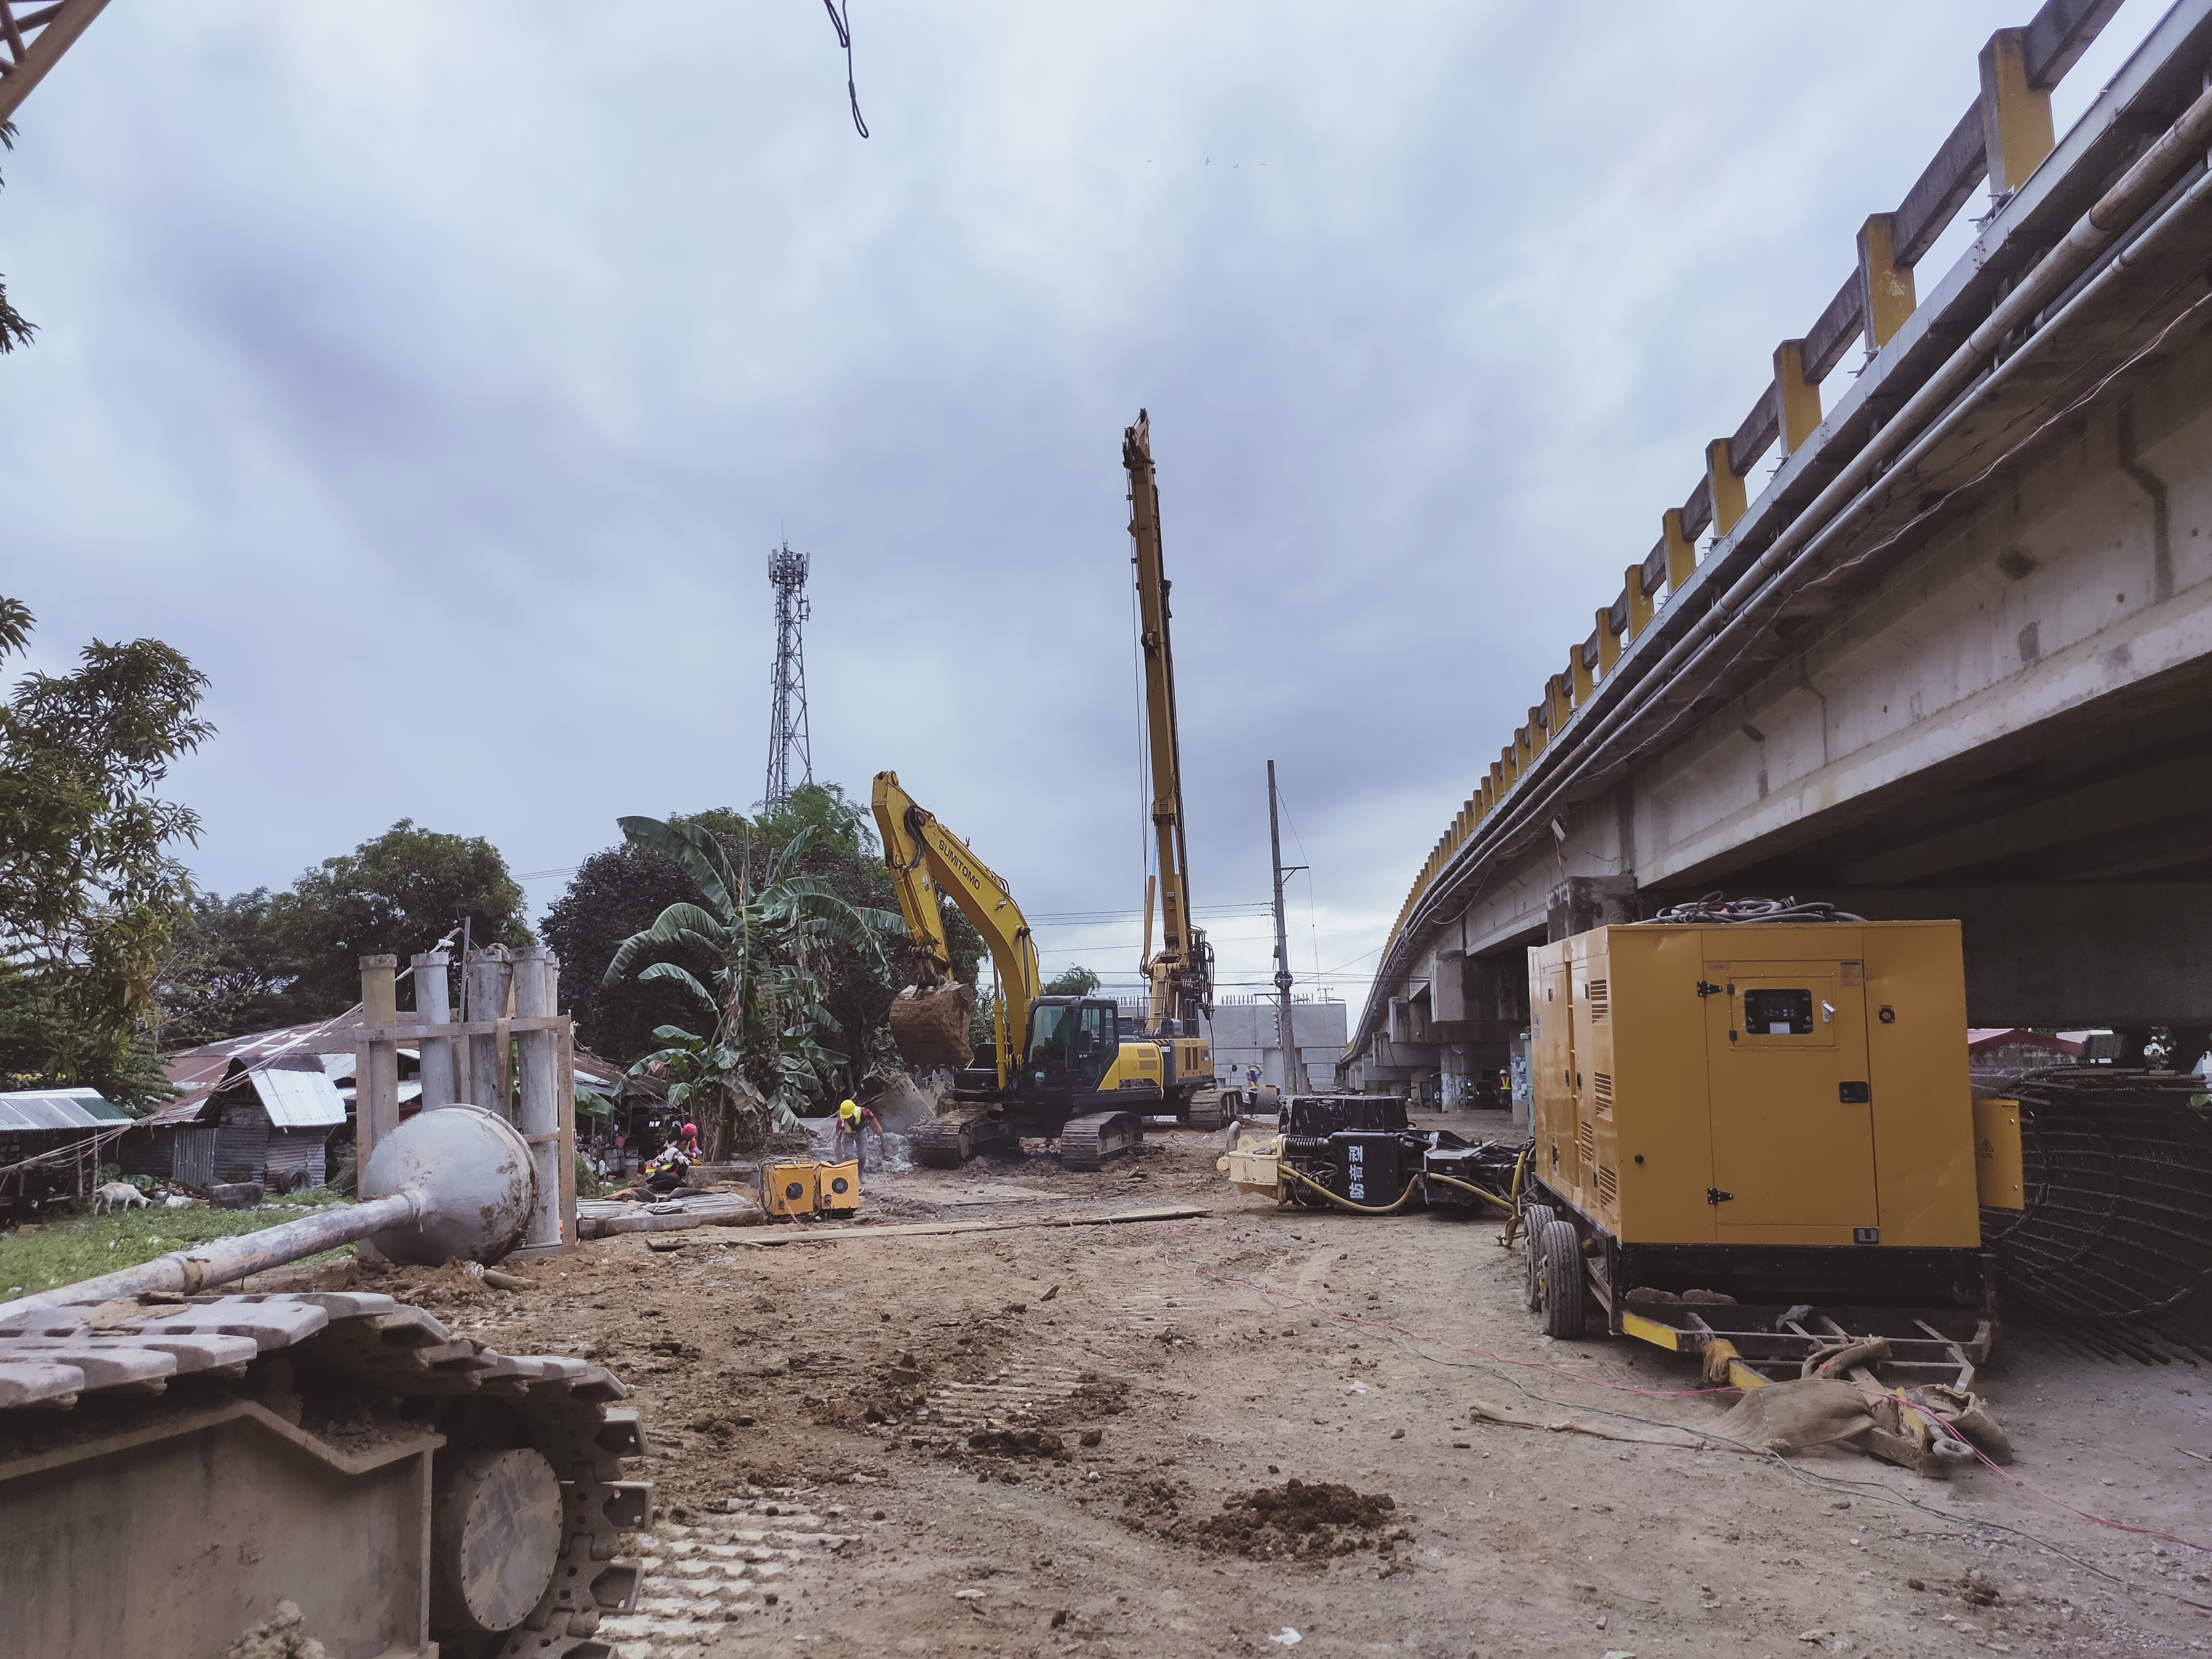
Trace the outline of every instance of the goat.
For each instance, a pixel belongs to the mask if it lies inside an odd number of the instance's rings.
[[[103,1209],[111,1211],[131,1206],[148,1206],[149,1201],[138,1188],[126,1182],[117,1182],[102,1184],[94,1194],[94,1213],[100,1213]]]

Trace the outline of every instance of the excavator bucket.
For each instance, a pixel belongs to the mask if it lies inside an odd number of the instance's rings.
[[[917,1073],[942,1069],[961,1069],[972,1064],[973,1054],[970,1034],[975,995],[971,987],[956,981],[935,988],[908,988],[896,995],[888,1015],[892,1038],[904,1060]]]

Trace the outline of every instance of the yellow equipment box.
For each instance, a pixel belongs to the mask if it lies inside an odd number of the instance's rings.
[[[1978,1178],[1980,1204],[1984,1207],[2023,1210],[2024,1154],[2020,1122],[2021,1109],[2018,1100],[1991,1097],[1974,1099]]]
[[[1582,1334],[1585,1288],[1605,1307],[1609,1331],[1705,1357],[1708,1373],[1747,1388],[1790,1376],[1863,1336],[1886,1340],[1880,1375],[1899,1383],[1941,1380],[1965,1387],[1996,1337],[1990,1259],[1981,1251],[1980,1205],[2021,1203],[2017,1105],[1972,1098],[1960,929],[1956,921],[1646,924],[1609,927],[1530,950],[1532,1131],[1528,1298],[1555,1339]]]
[[[1980,1244],[1975,1115],[1969,1086],[1960,928],[1954,921],[1784,925],[1638,924],[1602,928],[1530,950],[1533,1116],[1538,1179],[1621,1244],[1812,1246],[1974,1249]]]
[[[823,1163],[817,1165],[817,1190],[820,1209],[829,1212],[846,1212],[857,1209],[860,1202],[860,1168],[857,1160],[838,1163]]]
[[[762,1206],[767,1214],[811,1216],[819,1208],[817,1165],[811,1162],[764,1163],[761,1174]]]

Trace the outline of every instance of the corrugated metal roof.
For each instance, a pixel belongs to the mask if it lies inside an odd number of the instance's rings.
[[[280,1127],[312,1127],[336,1126],[345,1120],[345,1103],[316,1057],[306,1056],[276,1060],[249,1073],[252,1086],[274,1126]]]
[[[129,1115],[88,1088],[0,1092],[0,1131],[27,1131],[96,1128],[130,1121]]]
[[[312,1036],[338,1033],[357,1027],[362,1022],[357,1010],[332,1019],[254,1033],[165,1054],[161,1061],[171,1083],[184,1092],[144,1121],[151,1127],[164,1127],[198,1121],[210,1096],[230,1075],[234,1061],[249,1064],[285,1054]],[[349,1055],[309,1056],[325,1069],[331,1060],[340,1062],[345,1073],[351,1071],[352,1060]]]

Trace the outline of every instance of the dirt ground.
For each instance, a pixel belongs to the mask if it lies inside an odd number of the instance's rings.
[[[870,1179],[870,1214],[882,1220],[1034,1218],[1045,1222],[1139,1206],[1204,1205],[1204,1218],[1114,1227],[1059,1225],[763,1247],[766,1229],[702,1229],[662,1251],[633,1234],[528,1270],[532,1291],[497,1292],[449,1272],[403,1275],[407,1294],[503,1351],[588,1355],[631,1383],[655,1451],[648,1471],[679,1553],[800,1508],[850,1538],[717,1619],[617,1642],[618,1655],[1186,1654],[1693,1656],[1914,1655],[1973,1648],[2026,1654],[2172,1655],[2211,1649],[2211,1554],[2086,1521],[1985,1469],[1941,1484],[1842,1451],[1776,1460],[1667,1444],[1661,1424],[1711,1425],[1734,1396],[1702,1394],[1692,1364],[1620,1339],[1552,1344],[1520,1305],[1522,1266],[1492,1221],[1433,1212],[1378,1218],[1285,1209],[1230,1190],[1212,1167],[1218,1137],[1174,1131],[1093,1175],[1063,1174],[1050,1157]],[[2031,1332],[2008,1332],[1983,1381],[2020,1453],[2011,1474],[2107,1518],[2212,1541],[2212,1376],[2079,1358]],[[1580,1424],[1623,1438],[1482,1422],[1474,1408]]]

